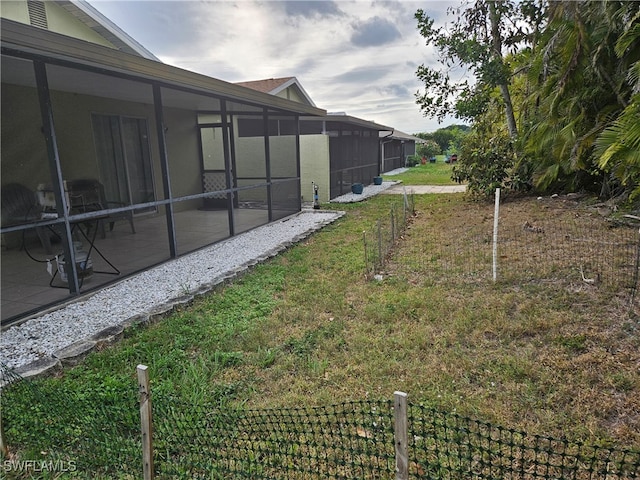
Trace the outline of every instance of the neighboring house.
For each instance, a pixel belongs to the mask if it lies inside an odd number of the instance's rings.
[[[319,201],[324,202],[351,191],[352,183],[372,184],[374,177],[381,173],[381,144],[378,137],[392,132],[393,128],[341,113],[330,113],[323,117],[300,117],[301,184],[302,200],[313,201],[313,184],[318,185]],[[242,82],[237,84],[283,98],[294,100],[309,106],[316,106],[296,77],[285,77],[281,78]]]
[[[1,94],[2,264],[1,277],[2,321],[21,318],[128,275],[301,210],[298,117],[325,116],[324,110],[163,64],[139,46],[111,30],[103,18],[104,30],[83,17],[79,2],[1,2]],[[43,4],[49,28],[32,26],[31,3]],[[65,265],[66,283],[59,272],[52,277],[57,265]],[[91,249],[92,266],[83,261]],[[65,25],[69,25],[70,35],[63,34]]]
[[[425,143],[425,140],[405,133],[395,129],[392,133],[384,132],[380,134],[382,154],[381,172],[384,173],[400,168],[406,167],[408,157],[416,154],[416,143]]]

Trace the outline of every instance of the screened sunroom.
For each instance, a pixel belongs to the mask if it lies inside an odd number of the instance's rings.
[[[26,317],[163,262],[300,211],[299,115],[324,115],[324,111],[157,62],[2,19],[2,84],[1,131],[2,229],[2,324]]]

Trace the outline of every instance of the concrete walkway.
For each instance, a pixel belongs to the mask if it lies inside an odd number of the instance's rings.
[[[466,185],[442,185],[444,186],[436,185],[406,185],[399,183],[379,193],[388,194],[402,194],[406,191],[407,194],[413,193],[414,194],[425,194],[448,193],[460,193],[466,191]]]

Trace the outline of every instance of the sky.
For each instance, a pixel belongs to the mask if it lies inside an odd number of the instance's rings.
[[[446,21],[446,9],[460,2],[425,0],[420,2],[406,1],[325,0],[321,1],[193,0],[172,1],[152,0],[87,0],[90,4],[165,63],[229,82],[235,82],[295,76],[317,106],[330,112],[340,112],[391,127],[409,134],[433,131],[453,123],[463,123],[449,117],[439,124],[437,119],[424,116],[415,101],[415,93],[423,88],[415,73],[420,64],[435,65],[438,57],[419,34],[414,14],[420,7],[439,24]]]

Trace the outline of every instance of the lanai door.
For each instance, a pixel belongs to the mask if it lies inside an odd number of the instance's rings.
[[[106,198],[110,201],[117,202],[128,205],[133,204],[141,204],[155,201],[155,195],[153,177],[149,147],[147,123],[146,119],[113,115],[105,115],[93,114],[92,118],[93,128],[101,180],[105,188]],[[136,209],[136,213],[154,211],[155,207]]]

